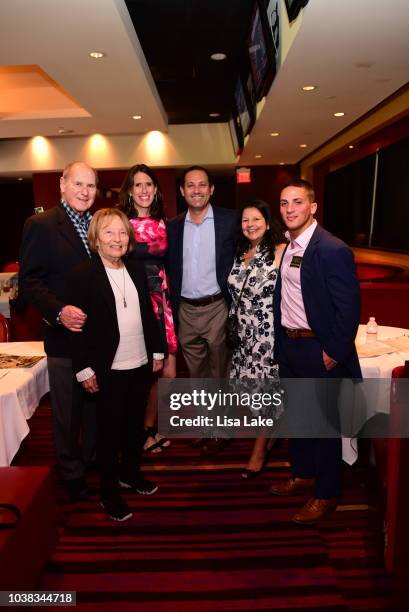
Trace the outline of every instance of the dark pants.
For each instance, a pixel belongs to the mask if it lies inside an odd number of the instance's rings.
[[[140,467],[140,461],[144,440],[144,416],[151,380],[150,366],[144,365],[139,368],[130,370],[111,370],[104,380],[99,381],[100,390],[97,396],[97,457],[101,478],[101,494],[106,495],[118,491],[118,479],[122,478],[126,481],[133,480],[138,475]]]
[[[63,480],[71,480],[83,477],[87,465],[95,458],[96,440],[96,404],[95,399],[85,392],[77,381],[73,373],[72,362],[69,358],[52,357],[48,356],[47,360],[53,421],[53,428],[56,451],[57,466]]]
[[[315,497],[323,499],[341,496],[342,448],[341,436],[337,438],[293,438],[289,440],[289,447],[293,476],[304,478],[315,478]],[[341,378],[348,375],[342,366],[338,365],[330,371],[326,371],[322,357],[322,347],[316,338],[289,338],[281,328],[277,340],[279,369],[281,378]],[[333,410],[337,410],[335,401]],[[336,422],[337,415],[333,415]]]

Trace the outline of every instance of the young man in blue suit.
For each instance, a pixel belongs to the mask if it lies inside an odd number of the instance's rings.
[[[206,169],[200,166],[192,166],[184,172],[181,183],[181,192],[188,206],[188,211],[178,216],[169,223],[168,230],[169,249],[168,254],[168,267],[171,285],[171,297],[174,319],[178,327],[178,337],[191,378],[222,378],[226,376],[228,356],[225,343],[225,326],[228,312],[229,296],[227,286],[227,278],[232,267],[235,250],[236,215],[234,211],[214,206],[210,203],[214,190],[214,185]],[[211,454],[223,446],[223,440],[214,439],[209,441],[204,441],[204,454]]]
[[[305,180],[295,180],[281,191],[280,209],[290,242],[284,253],[275,292],[274,309],[276,336],[276,355],[279,365],[281,378],[360,378],[361,372],[354,342],[359,322],[360,300],[359,286],[352,252],[347,245],[322,228],[314,218],[317,206],[312,185]],[[293,518],[296,523],[305,524],[317,521],[336,505],[341,493],[341,471],[342,457],[341,438],[292,439],[289,442],[293,477],[273,486],[271,492],[277,495],[291,495],[312,490],[314,494]]]

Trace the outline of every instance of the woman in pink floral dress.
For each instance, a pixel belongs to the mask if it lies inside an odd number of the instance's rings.
[[[177,343],[169,297],[169,291],[164,262],[167,249],[167,236],[166,225],[163,212],[163,199],[157,177],[149,167],[143,164],[138,164],[129,169],[120,190],[119,199],[119,207],[129,218],[135,234],[136,244],[132,257],[136,257],[144,263],[148,279],[149,288],[154,309],[163,337],[168,348],[168,353],[165,359],[162,376],[169,378],[174,378],[176,374],[176,359]],[[157,385],[157,380],[152,387],[145,417],[145,426],[146,436],[145,449],[154,452],[160,452],[163,446],[168,446],[171,442],[158,434],[156,429]]]

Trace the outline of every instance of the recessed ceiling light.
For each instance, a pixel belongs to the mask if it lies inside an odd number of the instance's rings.
[[[302,87],[302,90],[306,92],[313,91],[317,89],[317,86],[313,85],[306,85]]]
[[[352,144],[347,147],[350,149],[354,149],[354,144],[353,146]]]
[[[279,136],[279,132],[274,132],[270,133],[270,136],[275,137]]]
[[[302,148],[306,148],[307,146],[307,144],[300,144],[299,147]]]
[[[226,59],[227,57],[227,55],[225,53],[221,52],[218,52],[211,54],[210,58],[214,61],[221,61]]]
[[[280,162],[279,166],[280,165],[285,165],[285,162]]]
[[[142,118],[142,116],[140,115],[134,115],[131,117],[135,120],[141,120]]]
[[[256,156],[255,154],[255,158],[260,159],[258,158],[262,158],[262,155],[261,154],[257,154]]]
[[[23,181],[23,177],[18,177],[17,181],[18,180],[19,181]]]
[[[211,112],[213,113],[209,113],[209,116],[213,118],[216,118],[221,116],[221,113],[217,112]]]
[[[345,116],[345,113],[343,112],[337,112],[332,115],[335,117],[341,117]]]
[[[89,56],[94,59],[100,59],[104,57],[106,57],[106,53],[102,52],[93,51],[95,52],[89,52]]]

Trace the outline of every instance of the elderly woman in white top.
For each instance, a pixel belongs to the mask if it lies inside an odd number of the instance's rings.
[[[133,515],[120,494],[120,487],[130,489],[146,495],[154,493],[158,487],[141,476],[139,465],[144,436],[144,414],[151,381],[151,373],[160,369],[163,363],[163,346],[149,295],[144,267],[136,261],[128,261],[125,256],[133,248],[134,234],[126,216],[120,210],[107,208],[97,211],[91,222],[88,233],[89,244],[92,251],[91,260],[80,265],[70,273],[67,285],[70,302],[83,310],[87,316],[83,331],[71,334],[74,373],[86,391],[97,395],[97,456],[101,477],[101,504],[113,520],[126,520]]]

